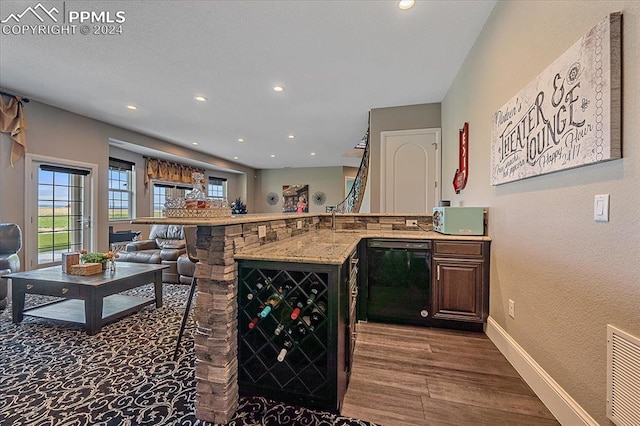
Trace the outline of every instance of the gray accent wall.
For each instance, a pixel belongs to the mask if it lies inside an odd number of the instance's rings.
[[[334,205],[344,200],[345,176],[356,176],[357,168],[337,166],[335,167],[299,168],[265,169],[256,172],[256,191],[254,195],[255,210],[248,211],[251,213],[282,213],[282,185],[309,185],[309,213],[325,212],[325,206]],[[313,194],[318,191],[323,192],[326,197],[325,205],[315,205],[311,199]],[[279,195],[278,204],[271,206],[266,201],[266,197],[271,191]]]

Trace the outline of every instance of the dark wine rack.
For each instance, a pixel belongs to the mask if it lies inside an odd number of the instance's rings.
[[[244,260],[239,262],[238,285],[238,345],[239,371],[238,382],[241,393],[262,396],[311,408],[338,412],[346,386],[350,364],[349,302],[350,260],[343,265],[324,265],[278,262],[268,262]],[[287,283],[289,287],[282,299],[264,318],[260,317],[253,327],[249,325],[256,318],[271,295],[281,293]],[[297,299],[303,304],[298,320],[291,320],[290,314],[296,307]],[[277,360],[286,339],[293,343],[282,361]],[[311,322],[311,315],[315,308],[317,321]],[[317,294],[312,298],[312,287],[317,289]]]

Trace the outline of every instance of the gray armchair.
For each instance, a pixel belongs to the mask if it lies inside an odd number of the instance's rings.
[[[157,224],[152,226],[148,239],[131,242],[126,245],[126,251],[119,252],[118,262],[131,262],[140,263],[163,264],[170,266],[162,271],[163,282],[172,283],[180,283],[177,267],[177,261],[180,256],[186,252],[186,245],[184,232],[182,225],[159,225]]]
[[[6,279],[1,279],[4,275],[20,271],[20,260],[18,254],[22,247],[22,235],[20,227],[16,224],[10,223],[1,223],[0,226],[0,311],[7,307],[8,283]]]

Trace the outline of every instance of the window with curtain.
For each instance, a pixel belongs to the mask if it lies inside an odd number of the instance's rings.
[[[135,164],[131,162],[110,157],[109,160],[108,183],[108,220],[129,219],[134,218],[133,203],[135,197],[134,170]]]
[[[146,162],[145,169],[145,186],[148,186],[150,182],[157,180],[167,182],[172,182],[188,184],[193,183],[192,175],[194,172],[205,173],[204,169],[189,166],[170,162],[162,160],[145,157]]]
[[[153,217],[164,217],[163,211],[165,208],[165,202],[169,199],[184,197],[194,187],[185,185],[178,185],[174,183],[167,182],[153,181],[153,188],[152,207]]]
[[[208,177],[207,195],[208,197],[215,200],[225,200],[227,195],[227,178]]]

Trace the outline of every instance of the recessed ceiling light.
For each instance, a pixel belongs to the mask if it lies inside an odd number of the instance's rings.
[[[275,158],[277,156],[275,154],[271,154],[270,156],[271,158]]]
[[[311,156],[315,156],[317,154],[315,152],[311,152],[310,154]]]
[[[242,138],[238,138],[237,141],[240,142],[244,142],[244,139]]]
[[[198,146],[198,142],[192,142],[192,145],[196,146],[197,144]]]
[[[232,157],[236,160],[240,158],[237,156]]]
[[[279,85],[277,85],[273,87],[273,90],[276,92],[282,92],[284,91],[284,87]]]
[[[133,110],[137,110],[137,107],[134,105],[127,105],[127,109]]]
[[[202,96],[198,95],[200,96],[195,96],[194,99],[200,102],[206,102],[208,99],[206,97]]]
[[[415,5],[415,0],[402,0],[398,3],[398,7],[403,10],[405,10],[409,9]]]
[[[290,139],[295,139],[295,135],[292,134],[287,137]]]

